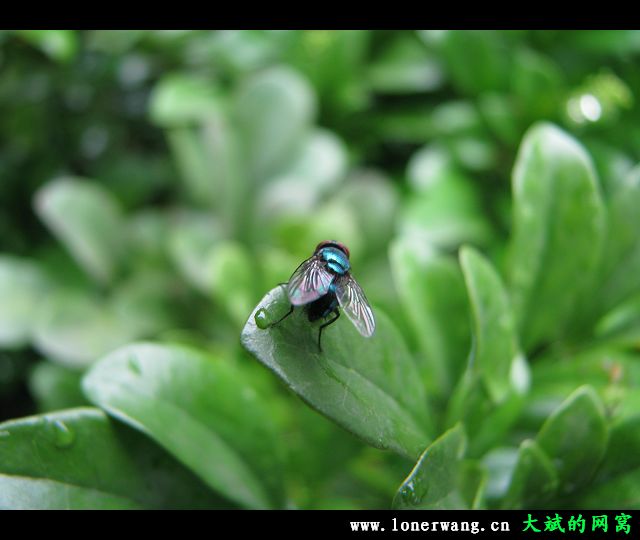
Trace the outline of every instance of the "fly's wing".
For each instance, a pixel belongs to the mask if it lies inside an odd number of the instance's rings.
[[[335,276],[326,269],[324,261],[314,256],[306,260],[298,267],[289,280],[287,287],[287,294],[290,302],[294,305],[300,305],[307,304],[323,296],[328,293],[331,283]]]
[[[375,321],[372,310],[362,289],[356,281],[349,273],[336,279],[336,295],[340,305],[348,317],[362,335],[369,338],[374,332],[375,328]]]

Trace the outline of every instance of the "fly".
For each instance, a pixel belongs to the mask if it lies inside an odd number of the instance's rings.
[[[375,329],[375,321],[371,307],[362,289],[350,272],[349,251],[347,247],[336,241],[322,241],[316,248],[312,256],[299,265],[286,285],[286,292],[291,306],[289,311],[280,319],[268,326],[274,326],[289,316],[296,306],[303,306],[310,322],[322,319],[329,319],[319,327],[318,338],[318,348],[322,353],[321,340],[322,331],[340,317],[340,307],[364,338],[372,336]]]

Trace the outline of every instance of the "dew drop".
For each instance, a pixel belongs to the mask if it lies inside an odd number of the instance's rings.
[[[257,327],[261,329],[265,329],[269,327],[271,320],[268,313],[264,308],[260,308],[255,314],[254,319]]]
[[[54,429],[55,437],[54,444],[59,448],[66,448],[70,447],[73,443],[75,439],[75,433],[63,422],[59,420],[55,420],[52,424]]]

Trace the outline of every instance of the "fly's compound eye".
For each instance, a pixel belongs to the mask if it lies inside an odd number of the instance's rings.
[[[314,253],[316,253],[322,249],[326,247],[335,247],[339,249],[345,253],[348,259],[350,257],[350,253],[348,248],[343,244],[337,241],[333,240],[323,241],[318,244],[316,248]]]

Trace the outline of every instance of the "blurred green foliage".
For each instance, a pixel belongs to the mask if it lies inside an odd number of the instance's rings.
[[[108,31],[2,31],[0,39],[0,422],[0,508],[447,508],[640,508],[640,145],[640,31]],[[319,242],[331,237],[350,246],[353,270],[374,308],[379,328],[371,341],[360,337],[344,316],[323,335],[324,354],[315,349],[316,330],[298,315],[269,330],[258,328],[254,314],[270,317],[288,308],[278,287]]]

